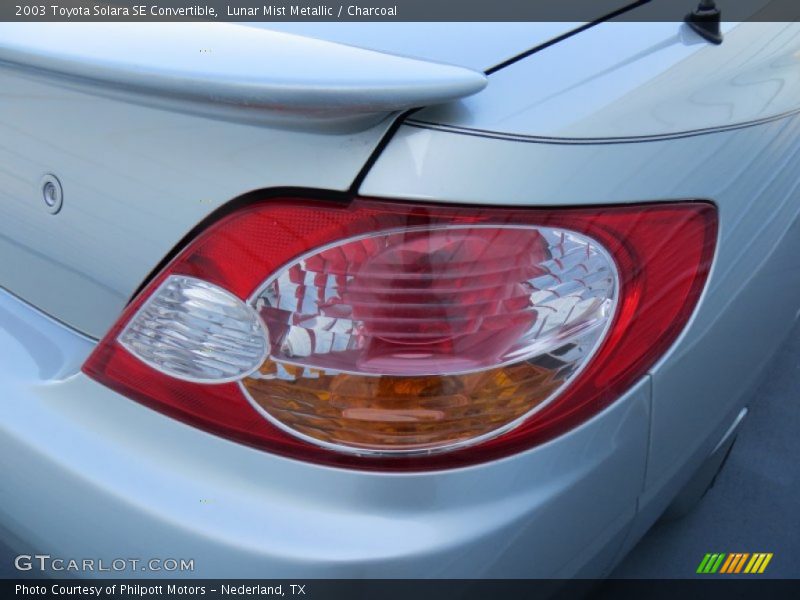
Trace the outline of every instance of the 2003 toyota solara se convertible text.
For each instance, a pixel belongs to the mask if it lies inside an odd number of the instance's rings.
[[[707,489],[747,412],[753,386],[797,317],[800,302],[800,24],[763,22],[721,23],[722,44],[683,22],[603,21],[587,23],[2,23],[0,32],[0,540],[13,556],[192,559],[191,577],[598,577],[607,574],[663,513],[684,511]],[[618,0],[614,10],[648,11],[648,5]]]

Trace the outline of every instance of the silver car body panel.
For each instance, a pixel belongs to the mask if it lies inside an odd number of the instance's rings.
[[[544,141],[579,142],[615,141],[621,138],[657,138],[730,127],[784,117],[800,110],[800,28],[798,23],[747,22],[722,24],[726,42],[720,46],[710,45],[684,24],[668,22],[650,23],[610,22],[598,25],[491,75],[491,83],[483,92],[458,103],[428,108],[413,115],[409,121],[443,125],[450,128]],[[532,83],[520,90],[520,82]]]
[[[644,533],[718,442],[750,397],[750,392],[795,321],[800,307],[800,270],[796,267],[800,249],[800,205],[798,199],[800,163],[800,117],[793,116],[742,128],[653,141],[630,141],[610,144],[559,144],[501,138],[408,125],[402,126],[366,178],[360,191],[365,195],[479,204],[494,203],[523,206],[595,205],[681,199],[711,199],[718,205],[720,223],[719,240],[712,272],[695,315],[681,337],[651,371],[653,382],[653,415],[646,482],[640,502],[640,513],[629,545]]]
[[[0,64],[57,82],[155,106],[199,114],[291,128],[316,129],[331,127],[354,131],[398,110],[450,101],[481,90],[487,83],[483,74],[470,69],[404,57],[286,33],[231,24],[232,23],[0,23]]]
[[[530,49],[548,42],[584,26],[584,22],[461,22],[457,23],[435,22],[422,23],[364,22],[250,22],[242,24],[247,26],[291,33],[391,54],[456,65],[479,71],[485,71]]]
[[[115,320],[133,292],[177,242],[209,213],[241,194],[263,188],[303,186],[346,191],[392,122],[390,117],[364,131],[338,135],[258,127],[146,107],[74,90],[0,69],[0,220],[4,225],[0,230],[0,282],[8,289],[53,316],[91,336],[101,337]],[[60,180],[64,194],[63,208],[56,216],[49,213],[42,198],[42,177],[50,172]]]
[[[566,18],[573,16],[582,21],[546,22],[345,22],[246,22],[241,25],[297,34],[303,36],[431,61],[447,63],[481,71],[488,71],[533,49],[551,43],[578,31],[584,30],[615,15],[624,14],[631,10],[641,10],[639,0],[572,0],[569,4],[563,3],[558,12]]]

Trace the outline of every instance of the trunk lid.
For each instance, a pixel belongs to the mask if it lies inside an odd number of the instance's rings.
[[[292,188],[347,191],[378,145],[400,109],[451,100],[480,89],[486,82],[479,72],[574,29],[580,23],[324,23],[214,24],[192,45],[188,30],[201,24],[176,24],[175,36],[162,31],[164,25],[120,24],[99,32],[82,23],[47,24],[0,25],[0,286],[89,336],[102,337],[139,286],[179,242],[215,209],[254,190]],[[54,216],[43,198],[43,186],[55,177],[63,189],[63,208]],[[598,17],[628,2],[599,2]],[[335,67],[342,77],[331,85],[318,84]],[[273,52],[285,52],[288,61],[264,61]],[[226,43],[221,30],[249,43]],[[165,43],[183,35],[186,48]],[[33,27],[48,28],[46,36],[24,29]],[[210,58],[200,54],[210,39]]]

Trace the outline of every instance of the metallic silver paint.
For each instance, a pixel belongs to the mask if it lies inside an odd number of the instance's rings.
[[[225,23],[0,23],[0,65],[66,85],[173,110],[249,122],[315,129],[330,121],[349,131],[363,129],[390,112],[448,101],[479,91],[487,84],[483,74],[470,69],[386,54],[292,34]]]
[[[627,548],[644,533],[715,447],[748,399],[750,390],[795,321],[800,305],[800,195],[800,115],[742,129],[670,140],[590,145],[511,141],[403,126],[374,166],[361,189],[362,194],[464,203],[550,206],[622,203],[684,199],[712,199],[719,207],[720,233],[714,265],[698,309],[681,337],[653,369],[653,415],[646,485],[640,500],[640,509]]]
[[[239,195],[256,189],[301,186],[346,191],[390,124],[389,118],[365,131],[338,135],[280,130],[209,119],[139,106],[51,85],[0,69],[0,257],[0,285],[91,336],[101,337],[110,326],[137,287],[173,246],[210,212]],[[42,210],[40,177],[49,172],[56,172],[70,197],[56,219]]]
[[[629,22],[609,22],[598,25],[489,76],[490,84],[484,91],[461,102],[426,109],[413,115],[412,122],[428,122],[540,139],[591,140],[601,141],[648,136],[666,136],[711,128],[730,127],[800,111],[800,23],[751,22],[722,25],[726,41],[720,46],[710,45],[683,24],[668,22],[643,23]]]
[[[466,22],[451,23],[443,22],[283,22],[248,22],[241,25],[290,33],[417,59],[453,64],[480,71],[484,71],[527,50],[583,26],[581,22]],[[626,0],[621,0],[618,4],[624,4]]]

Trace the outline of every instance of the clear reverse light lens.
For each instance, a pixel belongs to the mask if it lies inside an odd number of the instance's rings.
[[[257,369],[264,361],[267,354],[267,340],[261,321],[253,309],[232,294],[217,286],[196,278],[174,275],[167,278],[142,307],[119,336],[119,343],[144,363],[168,375],[187,381],[210,383],[222,383],[238,380]]]

